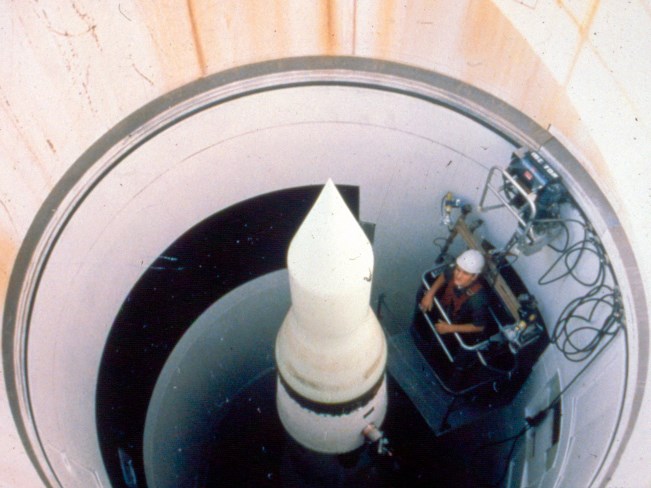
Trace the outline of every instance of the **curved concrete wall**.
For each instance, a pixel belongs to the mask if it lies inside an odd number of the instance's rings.
[[[311,54],[363,56],[406,63],[449,75],[485,90],[524,112],[554,135],[570,149],[605,192],[623,223],[642,274],[651,276],[651,261],[645,240],[649,231],[649,185],[639,184],[646,174],[644,155],[648,153],[650,100],[643,84],[650,72],[644,46],[648,42],[651,23],[648,6],[642,2],[556,2],[514,1],[409,2],[408,6],[397,2],[189,2],[121,2],[117,5],[46,2],[14,4],[0,15],[0,32],[7,53],[0,64],[0,181],[2,189],[0,219],[0,286],[6,287],[16,254],[42,202],[73,162],[100,136],[137,108],[172,89],[221,70],[257,61]],[[5,458],[7,483],[16,485],[37,484],[32,470],[22,453],[4,402],[2,428],[13,457]],[[631,484],[647,464],[643,448],[625,452],[612,483]],[[642,417],[630,443],[643,447],[651,429],[648,418]],[[641,291],[634,300],[648,300]]]

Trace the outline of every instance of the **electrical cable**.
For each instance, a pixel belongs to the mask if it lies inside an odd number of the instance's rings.
[[[584,286],[589,287],[594,286],[603,281],[604,276],[603,263],[605,259],[605,252],[597,237],[592,232],[589,225],[574,219],[562,219],[567,235],[566,242],[562,250],[552,249],[559,252],[559,256],[538,280],[538,285],[546,285],[554,283],[568,276],[570,276]],[[595,255],[600,264],[597,275],[592,281],[587,281],[579,276],[576,272],[579,263],[583,257],[585,252],[589,252]],[[584,234],[582,239],[570,245],[570,234],[566,223],[577,223],[583,227]],[[551,278],[546,279],[557,267],[561,263],[565,264],[565,271]]]
[[[574,299],[563,310],[549,339],[561,352],[567,360],[574,362],[580,362],[584,360],[596,349],[603,338],[615,334],[618,329],[612,331],[613,325],[621,326],[622,311],[621,301],[618,293],[609,286],[603,285],[592,289],[588,294]],[[592,325],[583,325],[570,328],[570,324],[578,320],[586,324],[592,324],[594,317],[603,306],[609,307],[610,311],[604,316],[600,328]],[[585,338],[592,334],[592,338],[588,342]],[[596,296],[603,292],[602,296]]]
[[[623,307],[615,276],[602,243],[584,214],[572,200],[572,206],[580,215],[582,220],[571,218],[557,219],[565,236],[562,246],[547,245],[550,249],[560,254],[538,280],[538,284],[542,286],[552,284],[569,277],[590,290],[568,302],[561,312],[550,336],[550,340],[568,361],[576,363],[587,361],[579,371],[550,402],[547,406],[531,417],[525,417],[525,426],[514,435],[501,440],[481,445],[473,453],[470,459],[470,465],[480,450],[512,441],[501,476],[494,483],[483,483],[484,486],[499,487],[502,483],[506,475],[518,441],[527,431],[540,425],[560,400],[611,343],[615,338],[620,330],[626,331],[623,319]],[[598,262],[596,274],[590,277],[582,276],[580,272],[586,268],[585,260],[589,255]],[[577,242],[572,242],[571,226],[580,228]],[[600,324],[592,324],[598,317],[602,318]],[[562,266],[563,270],[557,271]]]
[[[590,289],[583,295],[575,298],[568,303],[561,312],[550,336],[550,340],[561,352],[568,361],[581,362],[589,357],[604,337],[612,334],[611,330],[614,324],[620,323],[622,315],[621,299],[616,287],[616,281],[605,250],[599,238],[583,213],[574,202],[567,202],[572,204],[572,208],[579,213],[581,219],[573,218],[562,219],[562,225],[566,235],[564,244],[561,248],[549,247],[560,254],[557,258],[538,280],[538,284],[542,286],[552,284],[569,277],[579,284]],[[585,259],[590,255],[597,264],[595,275],[591,277],[581,276],[580,270],[586,268]],[[581,233],[576,242],[571,243],[572,233],[569,226],[579,227]],[[606,307],[604,318],[599,326],[591,325],[601,311]],[[564,270],[556,272],[563,265]]]
[[[530,220],[531,228],[537,225],[543,232],[552,227],[560,230],[546,246],[559,255],[537,280],[540,286],[550,285],[569,279],[586,288],[586,292],[569,301],[560,312],[549,338],[567,361],[575,363],[586,362],[559,393],[542,409],[533,416],[524,418],[524,425],[515,435],[479,446],[472,455],[466,468],[471,467],[478,453],[483,449],[511,442],[502,473],[496,481],[482,484],[486,486],[499,486],[503,483],[519,440],[528,431],[539,426],[567,392],[609,346],[621,329],[626,333],[622,302],[616,278],[601,240],[585,214],[571,197],[563,201],[576,214],[559,218],[535,219],[535,215],[527,215],[526,201],[518,201],[520,197],[503,174],[501,190],[509,203],[523,219]],[[494,252],[492,258],[498,263],[498,269],[513,265],[517,259],[509,259],[509,249],[518,242],[517,231],[501,252]],[[442,252],[448,248],[438,242],[443,241],[447,247],[450,241],[440,238],[433,242]],[[441,216],[444,216],[445,204],[449,199],[449,194],[441,200]]]
[[[576,381],[594,362],[607,347],[614,339],[619,331],[620,330],[625,330],[623,327],[616,330],[614,334],[612,334],[608,340],[604,345],[581,369],[556,396],[548,405],[548,406],[540,411],[547,411],[551,410],[562,397]]]
[[[614,339],[617,333],[620,329],[618,328],[604,345],[581,369],[550,402],[547,406],[531,417],[525,417],[525,426],[516,434],[497,441],[494,441],[480,445],[472,454],[470,460],[471,465],[473,460],[481,450],[489,447],[503,444],[512,440],[513,442],[508,454],[505,459],[505,464],[502,474],[498,480],[492,483],[488,483],[477,480],[481,486],[485,486],[495,488],[499,487],[504,480],[518,440],[528,431],[540,425],[562,397],[576,382],[579,378],[592,364]],[[471,471],[471,476],[474,472],[475,471]]]
[[[565,249],[569,246],[570,237],[570,233],[567,222],[563,219],[557,221],[561,228],[565,233],[565,244],[560,248],[556,248],[552,243],[548,243],[548,247],[555,251],[559,253],[563,253]]]

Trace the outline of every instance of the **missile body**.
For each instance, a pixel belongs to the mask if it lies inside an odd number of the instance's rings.
[[[363,429],[370,424],[381,425],[386,413],[387,395],[385,372],[387,349],[384,333],[369,303],[373,268],[373,254],[370,242],[330,179],[289,245],[287,261],[292,304],[277,336],[275,353],[278,371],[277,404],[280,419],[287,432],[300,444],[309,449],[320,453],[337,454],[353,451],[364,443]]]

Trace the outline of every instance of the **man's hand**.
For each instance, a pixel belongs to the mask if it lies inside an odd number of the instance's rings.
[[[444,334],[452,333],[455,331],[453,326],[443,321],[438,321],[435,325],[436,329],[438,333],[443,335]]]
[[[422,312],[427,312],[431,311],[433,304],[433,297],[428,294],[425,294],[421,300],[420,304],[420,308]]]

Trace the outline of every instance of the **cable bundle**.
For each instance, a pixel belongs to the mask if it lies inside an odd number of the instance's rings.
[[[571,300],[562,310],[550,336],[550,340],[563,354],[566,359],[573,362],[581,362],[588,358],[599,346],[604,337],[614,336],[622,326],[623,312],[619,291],[603,245],[590,224],[584,219],[564,219],[560,221],[565,233],[565,240],[563,248],[549,247],[560,254],[538,281],[539,285],[548,285],[569,278],[589,289],[586,293]],[[592,277],[582,275],[580,266],[590,255],[597,264],[596,271]],[[570,225],[579,226],[582,230],[582,238],[571,244],[571,238]],[[600,319],[598,325],[593,322]]]
[[[569,277],[589,290],[585,293],[571,300],[563,309],[554,325],[550,340],[568,361],[579,363],[588,360],[576,375],[572,378],[549,404],[535,415],[524,419],[524,425],[516,434],[500,440],[481,445],[473,454],[471,462],[480,450],[512,441],[501,476],[494,482],[483,482],[483,486],[499,487],[503,482],[518,441],[526,432],[540,424],[568,390],[592,364],[614,339],[620,330],[625,334],[623,305],[616,279],[601,241],[583,214],[580,214],[583,220],[571,219],[549,219],[545,221],[560,223],[565,235],[564,243],[561,247],[547,246],[560,255],[537,281],[540,286],[552,284]],[[594,276],[582,276],[580,264],[585,269],[584,259],[591,255],[598,263]],[[569,226],[578,226],[582,232],[581,238],[571,244],[572,233]],[[581,212],[574,203],[573,208]],[[601,321],[597,324],[593,323],[596,319]],[[607,341],[600,347],[605,337]]]

